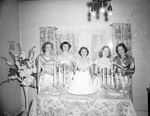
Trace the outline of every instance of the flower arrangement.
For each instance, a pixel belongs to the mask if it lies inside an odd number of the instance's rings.
[[[19,53],[14,55],[11,51],[9,53],[13,61],[12,63],[12,61],[8,61],[5,57],[0,57],[1,58],[5,60],[7,65],[9,66],[9,72],[7,76],[8,76],[7,80],[1,83],[1,85],[6,82],[13,80],[17,80],[16,79],[20,82],[22,86],[30,86],[35,82],[37,74],[36,73],[36,68],[35,63],[33,59],[34,55],[34,50],[35,46],[30,49],[29,49],[28,53],[28,57],[25,56],[25,52],[23,51],[22,50],[20,45],[19,43],[17,44],[19,51]]]

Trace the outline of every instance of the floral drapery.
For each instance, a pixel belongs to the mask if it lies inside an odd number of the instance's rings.
[[[56,54],[56,50],[55,41],[56,34],[55,33],[57,29],[56,27],[40,27],[39,31],[40,29],[40,48],[42,48],[43,43],[47,42],[48,41],[52,43],[53,43],[54,47],[53,55],[54,54]],[[40,51],[42,54],[42,49]]]
[[[131,23],[114,23],[113,25],[112,23],[113,32],[113,36],[112,34],[113,40],[114,51],[113,49],[114,53],[113,51],[114,55],[113,53],[114,57],[116,55],[115,50],[115,46],[119,44],[120,43],[124,43],[128,49],[128,54],[132,56],[132,36],[131,27]]]
[[[113,33],[112,38],[113,36],[113,47],[114,45],[113,50],[113,56],[116,56],[117,55],[115,51],[115,47],[120,43],[124,43],[126,46],[128,50],[127,54],[131,56],[132,56],[132,34],[131,27],[131,23],[116,23],[112,24],[112,29]],[[129,87],[129,95],[132,101],[133,101],[132,85],[132,78],[131,80],[131,85]]]

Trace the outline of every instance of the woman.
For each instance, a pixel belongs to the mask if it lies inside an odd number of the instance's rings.
[[[96,92],[96,90],[94,86],[92,84],[93,80],[92,82],[92,60],[91,62],[90,58],[87,57],[89,53],[88,49],[85,47],[81,47],[79,51],[80,52],[78,52],[81,57],[82,58],[78,58],[76,62],[76,70],[77,70],[74,76],[74,78],[72,82],[69,87],[68,92],[72,94],[84,95],[85,94],[92,94]]]
[[[38,92],[50,92],[50,90],[53,86],[54,83],[53,82],[55,74],[54,71],[55,73],[55,58],[52,54],[53,46],[53,44],[49,42],[45,42],[42,46],[42,50],[44,54],[39,55],[37,59],[38,59],[38,81],[39,79],[38,86]]]
[[[114,58],[113,60],[115,68],[114,69],[115,76],[116,82],[116,88],[121,92],[127,92],[126,87],[129,87],[131,84],[131,79],[132,75],[135,71],[135,62],[133,57],[128,55],[127,56],[127,51],[128,51],[124,43],[121,43],[117,45],[116,48],[116,53],[119,54],[115,57]]]
[[[111,72],[112,72],[111,63],[111,52],[109,47],[108,46],[104,46],[100,51],[98,56],[99,56],[95,62],[95,67],[96,65],[95,72],[96,76],[97,74],[98,82],[98,89],[101,90],[104,88],[106,89],[107,87],[107,89],[112,86],[113,86],[113,82]]]
[[[65,41],[62,43],[61,42],[60,49],[62,50],[62,54],[59,55],[57,59],[58,75],[58,86],[63,87],[68,87],[68,86],[72,79],[74,71],[74,68],[75,56],[69,52],[70,48],[71,48],[71,44],[69,42]]]

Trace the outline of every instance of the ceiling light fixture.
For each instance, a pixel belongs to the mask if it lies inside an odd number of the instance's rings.
[[[96,19],[99,19],[100,15],[100,13],[104,15],[105,19],[105,21],[108,21],[108,16],[112,15],[112,10],[113,10],[111,5],[111,1],[113,0],[92,0],[91,2],[87,3],[88,8],[89,6],[88,17],[88,21],[91,21],[91,16],[96,16]]]

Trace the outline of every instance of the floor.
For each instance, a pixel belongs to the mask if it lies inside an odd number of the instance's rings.
[[[148,116],[148,112],[146,111],[136,111],[137,115],[138,116]]]

